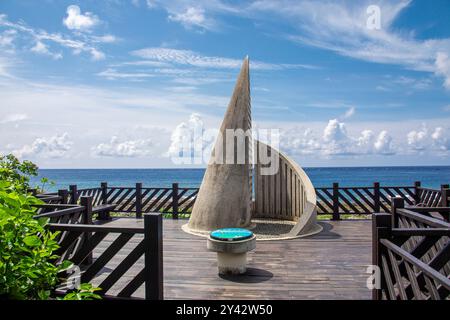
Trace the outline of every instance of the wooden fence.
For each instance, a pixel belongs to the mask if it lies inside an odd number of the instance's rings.
[[[69,188],[68,203],[77,203],[78,198],[82,196],[91,196],[93,199],[93,205],[96,206],[103,204],[118,204],[111,212],[117,212],[134,213],[139,219],[143,213],[152,212],[170,213],[174,219],[177,219],[179,214],[187,214],[191,211],[198,192],[198,188],[180,188],[177,183],[173,183],[171,188],[165,188],[143,187],[141,183],[136,183],[135,187],[109,187],[107,183],[103,182],[99,188],[92,188],[78,189],[76,185],[71,185]]]
[[[390,212],[390,198],[398,196],[403,198],[407,205],[412,206],[425,206],[429,207],[444,206],[448,206],[448,200],[450,193],[448,184],[442,185],[440,190],[431,189],[422,187],[420,182],[416,182],[411,186],[382,186],[376,181],[373,186],[363,187],[342,187],[337,183],[333,183],[333,187],[323,188],[315,188],[317,196],[317,200],[318,214],[327,214],[332,215],[332,220],[337,220],[341,219],[341,214],[366,215],[376,212]]]
[[[377,300],[381,299],[396,300],[446,300],[450,299],[450,224],[441,218],[449,215],[450,207],[442,208],[422,207],[420,213],[415,211],[416,207],[405,210],[405,200],[399,196],[391,200],[391,213],[375,213],[373,220],[373,265],[378,266],[381,273],[379,287],[373,290],[373,298]],[[434,215],[438,213],[438,218]]]
[[[98,293],[105,299],[119,298],[124,299],[138,299],[132,295],[143,285],[145,299],[155,300],[163,298],[162,217],[160,213],[144,213],[144,227],[129,228],[98,225],[93,224],[92,212],[94,196],[81,196],[80,205],[52,204],[38,205],[38,213],[34,218],[50,218],[50,223],[46,226],[49,230],[61,232],[57,238],[60,248],[54,253],[60,257],[54,263],[58,264],[65,260],[69,260],[74,264],[82,267],[81,283],[89,282],[102,273],[112,259],[117,256],[120,262],[111,273],[106,276],[98,286],[102,289]],[[60,290],[59,295],[64,292]]]
[[[346,214],[361,216],[369,215],[375,212],[390,212],[390,198],[400,195],[408,206],[443,207],[450,206],[450,190],[448,184],[442,185],[440,190],[421,187],[420,181],[408,186],[383,186],[376,182],[372,186],[358,187],[351,187],[341,186],[337,183],[333,183],[332,187],[319,187],[315,188],[317,199],[317,215],[330,215],[332,220],[340,220]],[[198,193],[199,188],[181,188],[177,183],[173,183],[171,187],[164,188],[144,187],[139,182],[133,187],[122,187],[110,186],[104,181],[99,187],[93,188],[78,189],[76,185],[71,185],[68,190],[60,190],[56,193],[40,195],[41,199],[49,203],[62,203],[77,204],[80,197],[90,195],[93,199],[93,206],[105,204],[117,204],[111,212],[124,213],[133,213],[138,217],[147,212],[159,212],[170,215],[176,220],[180,214],[190,214]],[[263,200],[272,193],[289,196],[288,190],[298,190],[301,195],[305,191],[300,184],[282,178],[283,172],[287,172],[290,167],[284,166],[280,179],[271,177],[261,178],[255,183],[256,193],[261,195],[254,205],[254,209],[265,213],[264,208],[279,208],[277,217],[287,218],[294,218],[298,216],[297,211],[304,207],[304,200],[293,201],[291,206],[286,206],[286,200],[281,196],[273,204]],[[271,189],[264,187],[274,181],[280,183],[280,187]],[[285,180],[289,182],[287,187],[281,184]]]

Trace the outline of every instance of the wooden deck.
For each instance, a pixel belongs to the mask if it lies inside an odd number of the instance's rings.
[[[256,250],[249,254],[249,269],[247,275],[239,276],[220,277],[217,273],[216,254],[206,250],[206,240],[183,232],[180,228],[187,220],[171,220],[166,219],[163,224],[164,232],[164,299],[371,299],[371,291],[366,288],[366,269],[371,261],[371,221],[332,221],[320,222],[325,229],[319,234],[308,238],[280,241],[258,241]],[[125,226],[142,225],[142,219],[122,218],[107,223],[108,225]],[[96,285],[120,263],[120,258],[114,258],[99,277],[93,281]],[[129,252],[134,245],[130,242],[123,250]],[[143,288],[139,288],[135,295],[143,297]],[[106,243],[99,246],[97,250],[106,247]],[[94,258],[98,255],[98,251],[94,253]],[[136,263],[144,263],[142,259]],[[132,272],[126,276],[134,276]],[[103,241],[113,241],[107,238]]]

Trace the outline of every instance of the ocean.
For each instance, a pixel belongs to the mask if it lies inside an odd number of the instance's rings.
[[[79,188],[98,187],[104,180],[111,186],[133,186],[137,181],[148,187],[169,187],[175,182],[179,183],[180,187],[200,187],[205,169],[39,169],[39,176],[31,178],[31,185],[36,186],[40,185],[40,177],[45,177],[55,182],[55,186],[45,185],[46,191],[54,191],[65,188],[72,184],[76,184]],[[433,188],[440,188],[440,184],[450,184],[450,166],[413,166],[411,167],[338,167],[304,168],[315,187],[331,187],[333,182],[337,182],[342,186],[369,186],[376,182],[386,186],[399,186],[413,185],[414,181],[421,181],[423,186]]]

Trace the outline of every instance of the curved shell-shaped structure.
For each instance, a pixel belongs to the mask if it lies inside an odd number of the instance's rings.
[[[255,155],[256,163],[253,170],[252,158],[253,154],[253,142],[251,136],[251,115],[249,69],[249,61],[247,57],[244,61],[223,121],[208,165],[188,224],[183,226],[184,231],[200,235],[205,235],[216,229],[228,227],[252,227],[251,218],[268,218],[273,219],[295,221],[296,223],[287,234],[283,234],[281,238],[293,238],[318,232],[322,229],[316,222],[316,196],[314,187],[305,172],[296,163],[283,153],[259,141],[255,143],[256,151]],[[244,144],[245,156],[245,162],[236,162],[236,156],[233,156],[234,163],[227,163],[227,145],[235,154],[238,147],[233,143],[231,148],[227,143],[226,132],[230,130],[240,130],[247,133],[246,138],[240,141]],[[278,165],[278,169],[268,174],[260,160],[264,152]],[[251,185],[254,180],[255,188]],[[255,197],[253,202],[253,193]]]
[[[262,142],[256,141],[256,160],[254,175],[254,181],[255,185],[254,192],[255,198],[253,206],[252,218],[266,218],[282,220],[288,220],[297,222],[288,234],[283,236],[287,238],[302,236],[319,232],[322,228],[316,223],[317,213],[317,204],[315,189],[309,178],[305,172],[298,164],[283,153]],[[280,160],[276,174],[268,175],[261,174],[263,166],[259,160],[260,156],[260,152],[268,152],[275,159]]]

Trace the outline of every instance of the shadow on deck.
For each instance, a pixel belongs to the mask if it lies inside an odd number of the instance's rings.
[[[221,276],[217,275],[216,253],[206,250],[206,239],[182,232],[181,227],[187,220],[171,220],[165,219],[163,224],[164,234],[164,299],[371,299],[371,292],[366,286],[366,268],[371,262],[371,221],[328,221],[320,222],[324,229],[321,233],[311,237],[299,239],[257,242],[256,250],[249,254],[248,274],[241,276]],[[122,218],[106,223],[120,227],[142,225],[142,219]],[[114,258],[104,272],[93,281],[96,285],[120,263]],[[144,296],[141,288],[136,292],[136,296]],[[133,244],[128,244],[123,250],[130,251]],[[99,246],[96,250],[102,250],[108,243]],[[99,254],[94,251],[94,258]],[[114,240],[106,238],[105,242]],[[133,276],[132,269],[129,277]]]

